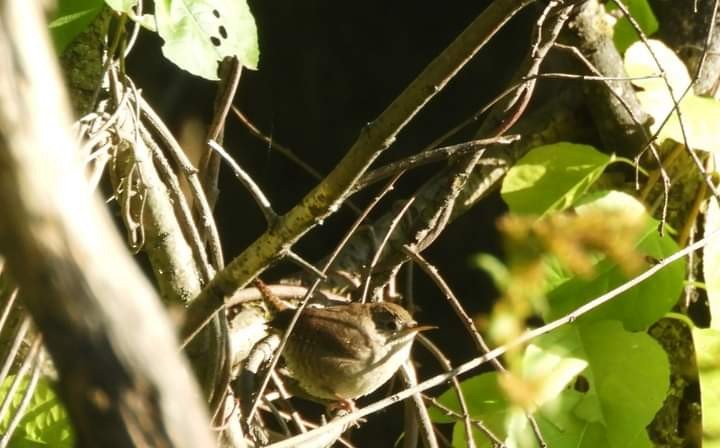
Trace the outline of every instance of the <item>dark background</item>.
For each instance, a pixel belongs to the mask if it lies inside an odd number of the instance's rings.
[[[437,2],[410,0],[347,2],[275,0],[250,3],[258,26],[261,53],[259,71],[244,71],[235,103],[268,137],[291,148],[299,157],[322,173],[328,173],[356,139],[362,126],[374,119],[428,63],[478,15],[490,1],[458,1]],[[531,28],[537,11],[531,7],[510,22],[401,134],[377,165],[417,152],[470,115],[505,88],[511,75],[529,47]],[[502,257],[500,240],[495,227],[496,218],[505,211],[497,193],[452,224],[424,254],[438,268],[470,314],[489,311],[496,293],[489,278],[470,263],[471,256],[485,251]],[[150,33],[143,33],[126,66],[148,99],[187,146],[191,146],[192,122],[210,123],[216,84],[193,76],[169,63],[160,53],[161,41]],[[231,114],[226,127],[225,147],[264,190],[279,213],[285,213],[318,182],[251,134]],[[261,214],[234,176],[223,168],[216,214],[226,259],[232,259],[264,231],[265,224]],[[475,348],[436,286],[416,268],[414,278],[416,300],[421,309],[417,320],[437,325],[442,329],[429,335],[456,364],[475,355]],[[301,240],[296,251],[314,262],[329,254],[356,215],[345,207]],[[372,417],[353,439],[361,446],[391,446],[396,441],[383,438],[383,434],[399,435],[400,407],[396,406],[382,414],[391,418]],[[381,214],[395,201],[409,196],[419,185],[442,166],[437,163],[405,175],[380,209]],[[262,276],[267,283],[296,270],[294,265],[281,265]],[[438,372],[437,364],[422,356],[421,374]],[[373,196],[374,189],[351,197],[360,208]]]

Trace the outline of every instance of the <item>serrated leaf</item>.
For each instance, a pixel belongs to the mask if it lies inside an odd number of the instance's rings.
[[[665,72],[671,87],[670,91],[662,79],[654,79],[634,80],[632,83],[644,89],[637,96],[644,110],[652,116],[654,121],[651,127],[653,132],[660,131],[658,136],[661,142],[667,138],[684,145],[683,128],[690,148],[708,151],[720,151],[720,133],[716,119],[720,114],[720,102],[710,98],[695,96],[691,88],[684,97],[682,97],[691,82],[687,69],[675,53],[658,40],[648,40],[650,49],[641,42],[637,42],[628,49],[625,56],[625,67],[630,77],[658,75],[660,71],[655,61],[655,57]],[[673,96],[679,103],[679,107],[682,117],[682,127],[677,113],[674,109]],[[670,118],[661,129],[661,126],[670,114]]]
[[[74,446],[74,438],[68,416],[47,380],[40,378],[29,404],[13,436],[12,446],[31,446],[39,444],[60,448],[69,448]],[[20,387],[13,397],[9,411],[0,422],[0,433],[6,433],[11,418],[15,413],[21,402],[23,395],[29,384],[29,377],[21,379]],[[15,376],[11,374],[0,386],[0,401],[7,395]]]
[[[670,311],[677,301],[682,290],[685,271],[685,260],[680,260],[662,270],[650,278],[612,300],[580,318],[586,321],[596,321],[606,319],[621,320],[628,330],[640,330],[646,328]],[[547,295],[548,308],[543,317],[546,321],[557,319],[595,298],[629,280],[618,264],[602,257],[594,267],[595,274],[592,278],[586,279],[568,275],[566,271],[557,271]],[[670,236],[659,234],[657,221],[649,217],[640,203],[629,195],[617,192],[606,192],[601,196],[595,196],[594,200],[576,209],[578,213],[606,208],[610,210],[618,206],[633,213],[644,213],[646,222],[646,230],[638,241],[636,248],[639,253],[655,259],[663,259],[680,249]],[[562,273],[567,275],[563,280]]]
[[[513,213],[542,215],[550,212],[563,210],[569,207],[583,195],[602,173],[606,166],[612,161],[611,157],[596,150],[591,146],[563,142],[533,148],[511,168],[503,181],[501,195]]]
[[[50,21],[48,27],[57,53],[60,54],[75,37],[86,29],[102,9],[104,4],[103,0],[59,0],[53,17]]]
[[[716,329],[700,329],[696,328],[692,331],[699,377],[701,397],[703,428],[703,438],[702,447],[707,448],[720,448],[720,331]]]
[[[158,32],[165,42],[162,49],[164,55],[178,66],[194,74],[210,80],[217,80],[218,63],[228,56],[236,56],[243,66],[253,69],[257,68],[259,54],[255,21],[245,0],[156,0],[155,16]]]

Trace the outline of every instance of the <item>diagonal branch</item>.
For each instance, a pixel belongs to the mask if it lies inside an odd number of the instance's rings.
[[[377,119],[362,130],[359,138],[332,172],[295,207],[279,219],[276,225],[268,230],[215,277],[188,309],[187,318],[181,333],[184,339],[189,338],[208,322],[215,313],[223,307],[225,297],[246,284],[313,227],[336,210],[347,197],[352,187],[377,157],[392,144],[398,134],[404,127],[490,39],[505,23],[519,11],[532,2],[532,0],[496,0],[479,16],[437,57],[421,73],[387,108]]]

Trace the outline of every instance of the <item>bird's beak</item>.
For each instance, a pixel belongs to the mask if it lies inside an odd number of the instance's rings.
[[[425,331],[437,329],[439,327],[432,325],[416,325],[408,328],[405,330],[409,333],[417,333]]]

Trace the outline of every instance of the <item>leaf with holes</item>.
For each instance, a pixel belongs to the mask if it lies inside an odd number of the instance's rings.
[[[645,429],[663,403],[669,384],[669,364],[667,356],[658,343],[645,333],[632,333],[624,330],[619,321],[600,321],[602,322],[569,324],[537,339],[526,350],[522,364],[523,376],[534,386],[527,389],[536,393],[534,401],[538,408],[534,414],[546,441],[552,448],[594,448],[598,447],[621,448],[650,448],[651,444]],[[521,448],[538,446],[524,412],[513,406],[499,386],[497,373],[493,372],[465,380],[461,384],[471,417],[484,423],[492,432],[509,446]],[[431,408],[431,418],[438,423],[455,422],[453,433],[453,447],[466,447],[463,424],[459,418],[449,417],[437,408]],[[453,389],[449,389],[438,398],[440,404],[458,413],[460,409]],[[479,447],[491,447],[490,441],[484,435],[474,429],[473,436]]]
[[[523,368],[532,371],[535,367],[535,358],[542,360],[544,356],[550,354],[559,359],[580,359],[586,362],[587,366],[571,385],[566,388],[553,400],[546,402],[535,415],[544,438],[552,448],[593,448],[597,447],[620,448],[650,448],[652,444],[645,429],[661,406],[669,386],[669,364],[667,356],[658,343],[645,333],[632,333],[625,331],[618,321],[602,321],[597,323],[568,325],[540,338],[534,342],[541,357],[530,357],[526,355],[523,361]],[[508,424],[508,446],[535,447],[536,443],[531,430],[524,416],[515,414]]]
[[[26,447],[49,446],[61,448],[69,448],[74,446],[74,438],[71,425],[66,411],[59,401],[48,381],[41,378],[19,423],[12,438],[11,447]],[[20,386],[11,399],[9,412],[5,413],[0,423],[0,433],[7,433],[10,417],[14,415],[20,404],[29,383],[29,378],[24,376],[21,380]],[[0,386],[0,401],[4,400],[16,376],[10,375]]]
[[[246,2],[242,0],[156,0],[155,15],[158,32],[165,42],[162,49],[164,55],[180,67],[194,74],[210,80],[217,80],[218,63],[228,56],[236,56],[243,66],[253,69],[257,68],[259,54],[255,21]]]

